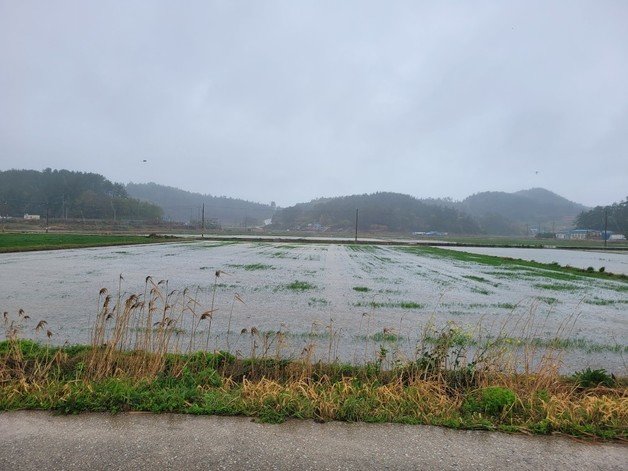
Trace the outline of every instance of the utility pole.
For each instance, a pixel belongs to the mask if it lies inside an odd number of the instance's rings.
[[[357,243],[358,237],[358,219],[359,211],[360,210],[356,209],[355,224],[355,243]]]
[[[605,215],[604,234],[604,247],[606,250],[607,246],[608,232],[607,233],[608,214],[608,207],[605,207]]]
[[[47,203],[46,206],[46,223],[45,232],[48,233],[49,223],[49,207]]]
[[[205,205],[203,202],[202,209],[202,222],[201,231],[201,235],[202,239],[204,237],[205,221]]]

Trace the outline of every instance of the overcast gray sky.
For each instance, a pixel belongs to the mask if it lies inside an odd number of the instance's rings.
[[[420,197],[463,197],[484,190],[512,191],[542,186],[585,205],[619,202],[628,195],[628,1],[320,1],[56,1],[0,0],[0,169],[48,167],[97,172],[117,182],[155,182],[194,191],[287,205],[318,197],[392,190]]]

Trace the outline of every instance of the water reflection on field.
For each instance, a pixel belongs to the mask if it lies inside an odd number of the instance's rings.
[[[397,350],[411,358],[427,323],[443,325],[453,320],[460,329],[461,339],[504,333],[512,345],[546,346],[559,333],[566,351],[565,368],[602,367],[626,374],[623,356],[628,340],[628,285],[622,282],[571,276],[557,281],[542,270],[508,266],[498,267],[442,258],[434,254],[409,252],[400,247],[354,246],[327,244],[301,244],[192,242],[177,244],[99,248],[0,255],[0,309],[15,318],[20,307],[32,318],[24,324],[24,336],[34,336],[33,327],[41,318],[47,320],[55,343],[83,343],[89,340],[89,328],[98,309],[98,291],[105,286],[115,295],[120,281],[123,294],[143,293],[147,274],[156,281],[169,280],[165,291],[191,289],[204,307],[210,306],[215,282],[215,304],[210,343],[212,348],[226,348],[228,320],[231,316],[231,346],[236,345],[245,356],[250,344],[239,332],[253,328],[262,333],[286,332],[284,355],[298,357],[306,345],[317,342],[320,358],[337,357],[346,362],[373,358],[382,345],[390,352]],[[183,321],[179,335],[185,336],[191,326]],[[237,292],[246,304],[232,302]],[[214,272],[223,271],[216,281]]]

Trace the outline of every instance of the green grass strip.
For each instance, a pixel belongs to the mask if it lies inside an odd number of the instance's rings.
[[[172,241],[173,237],[158,237],[115,235],[59,234],[24,233],[24,234],[11,233],[0,234],[0,253],[77,248],[124,245],[143,244]]]
[[[628,284],[628,276],[623,274],[615,274],[606,272],[590,271],[573,267],[563,267],[557,264],[547,264],[519,259],[472,253],[435,247],[397,247],[397,250],[413,254],[474,263],[487,266],[506,268],[534,269],[534,273],[540,276],[553,279],[567,281],[576,281],[585,278],[591,278],[608,280],[610,279],[623,282]]]

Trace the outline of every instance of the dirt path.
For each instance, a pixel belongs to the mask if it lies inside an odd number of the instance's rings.
[[[256,424],[245,418],[139,414],[86,414],[78,416],[55,416],[42,412],[13,412],[0,414],[0,469],[40,470],[47,469],[81,470],[86,469],[213,469],[236,470],[248,469],[377,470],[383,469],[530,470],[624,470],[628,461],[628,447],[620,444],[581,443],[571,439],[554,437],[532,437],[482,432],[458,431],[432,427],[385,424],[377,425],[338,423],[319,424],[309,421],[290,421],[281,425]]]

